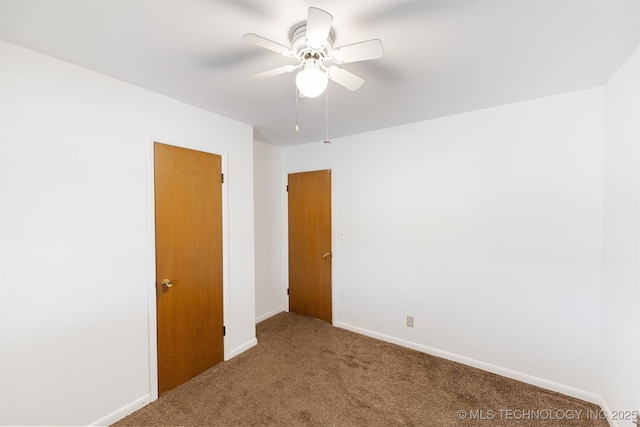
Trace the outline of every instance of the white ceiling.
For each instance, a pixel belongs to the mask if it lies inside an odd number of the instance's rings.
[[[330,138],[602,85],[640,42],[640,0],[621,1],[615,0],[478,0],[474,1],[364,0],[341,1],[191,0],[154,1],[144,0],[63,1],[1,0],[1,35],[3,39],[82,66],[184,102],[253,125],[255,139],[276,145],[286,146],[325,139],[325,98],[300,99],[300,132],[294,130],[296,120],[294,74],[286,74],[262,81],[250,79],[252,74],[289,63],[286,58],[242,41],[244,33],[252,32],[289,46],[289,32],[294,25],[306,19],[308,6],[323,8],[334,16],[335,47],[373,38],[381,38],[386,52],[382,59],[344,65],[347,69],[367,79],[363,87],[355,93],[329,82]]]

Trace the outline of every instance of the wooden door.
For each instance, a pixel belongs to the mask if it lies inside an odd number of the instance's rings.
[[[154,143],[155,182],[156,266],[158,364],[158,387],[161,394],[174,388],[223,360],[222,265],[222,187],[221,156],[162,144]],[[163,285],[165,279],[172,282]]]
[[[331,216],[331,170],[288,174],[289,274],[289,310],[332,323],[332,295]]]

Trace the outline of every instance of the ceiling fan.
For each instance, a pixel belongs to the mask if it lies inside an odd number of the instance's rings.
[[[383,56],[383,45],[379,39],[374,39],[334,48],[332,30],[333,16],[321,8],[309,7],[307,21],[292,28],[290,37],[291,43],[290,48],[273,41],[252,33],[244,34],[243,40],[258,46],[275,52],[287,57],[299,60],[298,65],[286,65],[252,75],[253,79],[264,79],[295,71],[300,69],[296,76],[296,85],[300,93],[307,97],[315,97],[323,93],[329,80],[333,81],[352,91],[359,89],[364,83],[364,79],[338,65],[355,62],[376,59]]]

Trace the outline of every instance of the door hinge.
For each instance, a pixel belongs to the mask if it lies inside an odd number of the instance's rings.
[[[290,295],[290,290],[291,289],[287,288],[287,295]]]
[[[222,172],[221,177],[221,182],[224,183],[224,175]]]
[[[226,326],[223,326],[223,336],[226,336]]]
[[[286,192],[288,192],[288,187],[289,187],[287,184],[286,188]]]

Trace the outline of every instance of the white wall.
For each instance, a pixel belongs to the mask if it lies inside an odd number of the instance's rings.
[[[259,141],[254,141],[254,196],[255,218],[255,258],[256,306],[255,311],[256,323],[288,309],[288,301],[286,293],[287,281],[285,274],[283,261],[286,254],[286,242],[283,238],[285,224],[282,200],[285,194],[285,182],[283,178],[283,156],[282,149]]]
[[[1,425],[83,425],[112,422],[153,398],[154,323],[150,317],[155,308],[153,285],[154,265],[149,256],[153,239],[153,213],[150,206],[149,179],[152,165],[147,164],[153,135],[163,142],[183,144],[223,155],[226,175],[225,298],[225,358],[230,357],[255,343],[253,176],[253,144],[251,127],[201,110],[87,70],[2,41],[2,111],[1,216],[2,238],[1,283],[2,294]]]
[[[605,87],[604,184],[604,248],[602,308],[603,323],[602,394],[610,409],[617,411],[629,411],[640,410],[640,48],[638,48],[612,77]],[[620,426],[633,426],[631,420],[618,422]]]
[[[335,325],[443,356],[589,400],[598,400],[600,385],[601,318],[603,89],[597,88],[335,139],[331,145],[317,143],[284,149],[286,172],[331,168],[333,180],[334,273],[333,277],[334,319]],[[407,315],[415,316],[415,328],[405,327]],[[335,237],[342,230],[345,239]]]

